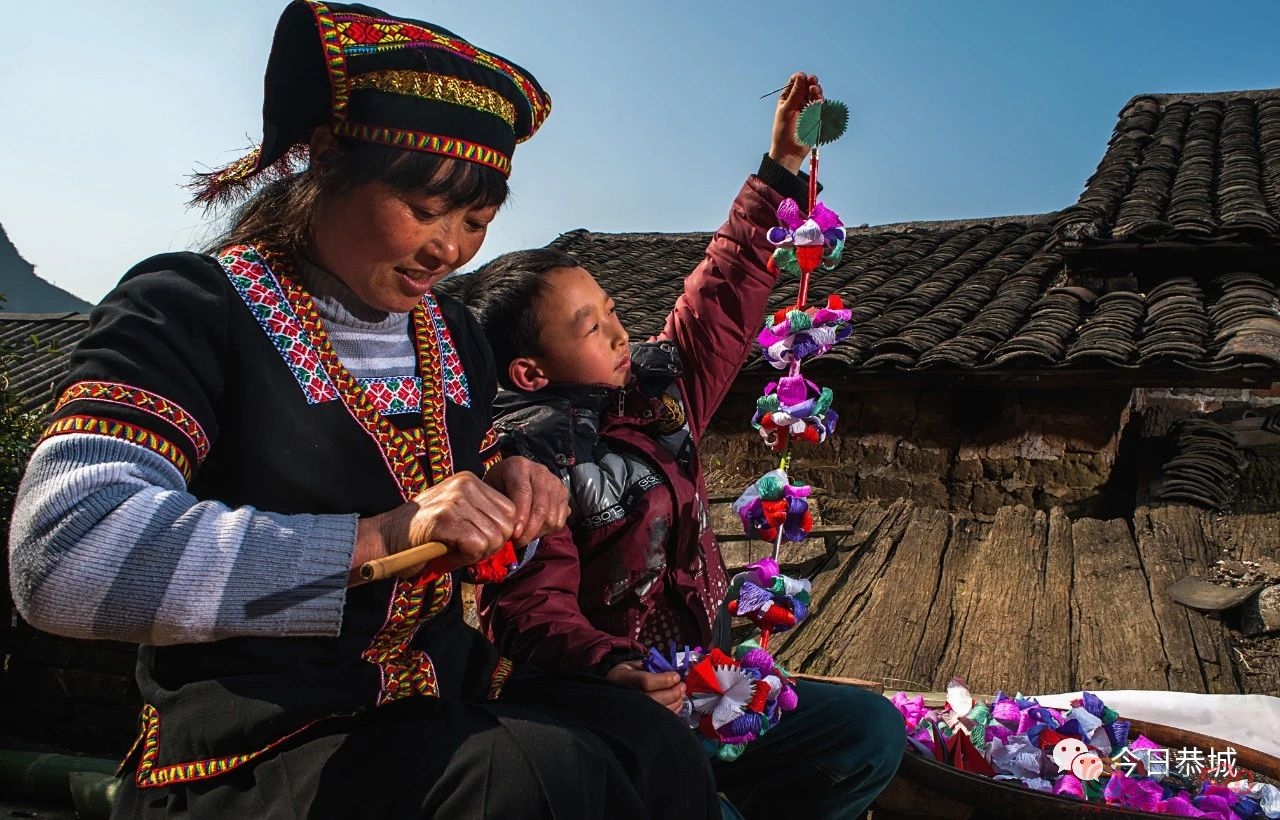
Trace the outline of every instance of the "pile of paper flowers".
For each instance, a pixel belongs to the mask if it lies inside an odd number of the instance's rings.
[[[1088,691],[1066,711],[1042,706],[1034,699],[998,693],[992,703],[976,702],[964,684],[953,679],[947,690],[947,706],[941,710],[925,707],[923,696],[911,697],[899,691],[891,700],[904,717],[910,749],[958,768],[1039,791],[1118,808],[1216,820],[1280,819],[1280,791],[1273,785],[1255,782],[1229,765],[1216,777],[1194,777],[1177,770],[1171,753],[1144,736],[1130,737],[1130,725]]]

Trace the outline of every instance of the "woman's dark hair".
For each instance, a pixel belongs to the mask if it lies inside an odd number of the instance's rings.
[[[546,274],[554,269],[580,267],[580,263],[571,255],[555,249],[544,248],[511,252],[498,257],[462,278],[466,280],[460,295],[479,323],[494,353],[499,382],[509,389],[514,389],[508,378],[509,364],[520,356],[535,356],[543,353],[539,340],[542,327],[538,314],[538,301],[547,293],[549,286]]]
[[[448,158],[426,152],[398,149],[370,142],[338,138],[339,150],[332,156],[313,160],[308,168],[268,183],[235,211],[229,228],[206,249],[211,254],[233,244],[259,244],[286,252],[300,251],[309,244],[313,220],[320,202],[327,196],[348,191],[364,183],[383,182],[399,192],[430,196],[443,196],[452,207],[488,207],[505,203],[509,190],[506,178],[498,171],[472,162]]]

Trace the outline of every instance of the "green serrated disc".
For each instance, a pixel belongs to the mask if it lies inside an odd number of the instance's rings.
[[[821,145],[831,143],[843,135],[848,126],[849,109],[844,103],[834,100],[825,100],[812,103],[803,109],[797,121],[796,136],[797,141],[807,146]]]

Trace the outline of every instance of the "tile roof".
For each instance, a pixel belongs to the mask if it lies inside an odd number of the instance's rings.
[[[899,225],[851,229],[841,265],[814,278],[811,301],[838,292],[853,312],[854,334],[813,366],[860,378],[878,375],[993,376],[1003,380],[1038,382],[1074,374],[1087,379],[1103,372],[1116,383],[1175,385],[1266,383],[1280,375],[1280,287],[1268,278],[1248,272],[1167,277],[1148,289],[1134,277],[1071,279],[1052,238],[1059,214]],[[637,338],[656,334],[681,288],[683,278],[701,259],[710,233],[600,233],[576,229],[549,243],[579,259],[614,297],[625,324]],[[772,311],[796,299],[797,281],[791,277],[775,290],[768,309]],[[768,369],[754,352],[748,370]]]
[[[9,390],[18,398],[20,409],[25,412],[37,410],[54,399],[54,388],[65,372],[70,352],[88,330],[88,313],[13,313],[0,311],[0,365]]]
[[[1158,94],[1133,97],[1121,112],[1105,154],[1075,205],[1065,210],[1059,231],[1068,248],[1120,242],[1179,241],[1202,243],[1228,240],[1273,241],[1280,239],[1280,89],[1194,94]]]

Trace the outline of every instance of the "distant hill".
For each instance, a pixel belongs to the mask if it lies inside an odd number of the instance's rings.
[[[0,291],[6,299],[0,303],[0,310],[9,313],[89,312],[94,305],[37,276],[33,265],[23,258],[9,238],[2,225],[0,225]]]

